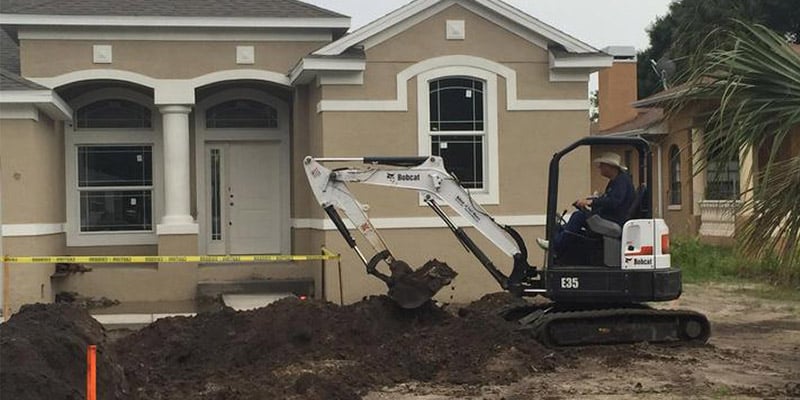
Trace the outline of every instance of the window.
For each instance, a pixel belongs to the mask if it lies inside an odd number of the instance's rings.
[[[120,99],[107,99],[92,103],[79,109],[76,113],[76,127],[80,129],[91,128],[151,128],[151,111],[146,107],[128,100]]]
[[[80,202],[80,232],[125,231],[152,231],[152,146],[78,146],[78,187]]]
[[[429,82],[429,118],[430,150],[431,154],[443,157],[446,169],[458,177],[464,187],[470,189],[484,189],[484,160],[486,128],[485,128],[484,81],[462,77],[446,77]]]
[[[669,164],[670,168],[669,172],[670,190],[670,205],[679,205],[682,203],[681,172],[681,166],[680,151],[676,145],[671,145],[669,153]]]
[[[278,113],[276,109],[266,104],[257,101],[244,99],[238,99],[219,104],[209,109],[206,113],[206,128],[278,128]]]
[[[740,176],[739,167],[739,160],[737,156],[731,159],[722,155],[720,151],[711,149],[708,154],[708,158],[706,170],[706,200],[734,200],[738,199],[740,190],[739,183]]]
[[[75,114],[73,129],[67,130],[65,137],[67,216],[67,246],[141,245],[158,243],[155,231],[158,204],[163,200],[159,191],[158,178],[160,151],[160,140],[156,140],[155,132],[159,127],[160,118],[155,118],[151,98],[130,90],[111,88],[91,92],[74,100]]]

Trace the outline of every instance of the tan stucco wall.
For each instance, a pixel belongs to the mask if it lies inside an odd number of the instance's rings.
[[[2,220],[4,224],[57,223],[65,223],[64,182],[64,147],[63,124],[54,122],[41,112],[39,121],[27,120],[0,120],[0,157],[3,161],[3,211]]]
[[[692,236],[697,234],[699,227],[699,216],[694,215],[694,202],[703,200],[695,197],[693,190],[693,172],[692,155],[694,151],[691,140],[691,130],[692,126],[690,116],[687,112],[682,112],[669,120],[669,133],[659,143],[661,150],[662,195],[664,219],[669,227],[671,237]],[[670,159],[669,155],[670,149],[674,144],[680,150],[681,174],[680,178],[681,186],[681,206],[674,206],[670,210]],[[657,202],[657,196],[653,201]]]
[[[55,264],[12,264],[8,263],[4,266],[9,270],[5,273],[9,280],[7,284],[9,291],[5,295],[12,313],[16,312],[23,304],[40,303],[51,303],[54,299],[55,291],[51,283],[50,277],[55,271]],[[3,237],[3,251],[9,255],[27,256],[44,255],[57,255],[62,252],[65,241],[64,234],[29,237]]]
[[[428,229],[399,229],[383,230],[381,233],[396,257],[407,262],[414,268],[422,266],[426,261],[435,258],[446,263],[459,274],[451,284],[440,291],[436,299],[443,302],[467,302],[475,300],[487,293],[498,292],[502,289],[479,262],[460,245],[449,230],[434,228]],[[334,251],[342,254],[341,267],[342,278],[341,287],[344,304],[360,301],[363,296],[374,294],[386,294],[387,288],[382,281],[366,273],[363,265],[335,231],[327,231],[325,235],[325,244]],[[496,266],[507,275],[511,271],[513,260],[501,252],[474,229],[468,227],[467,233],[476,243],[493,261]],[[338,275],[338,266],[330,262],[325,270],[325,291],[327,300],[338,303],[340,299],[340,281]],[[518,229],[521,235],[531,244],[534,237],[544,237],[544,227],[527,227]],[[529,264],[540,265],[544,255],[538,248],[529,246]],[[388,267],[384,264],[380,264],[379,269],[388,274]],[[367,249],[368,245],[357,239],[361,248]],[[426,246],[420,246],[421,242],[431,244]]]
[[[43,77],[56,76],[70,72],[91,69],[114,69],[136,72],[155,78],[170,79],[191,78],[213,72],[234,69],[263,69],[286,74],[299,59],[325,44],[324,42],[235,42],[213,41],[122,41],[118,40],[106,41],[80,40],[34,40],[24,39],[20,45],[20,58],[22,75],[28,77]],[[113,50],[113,64],[94,64],[92,51],[95,44],[111,45]],[[236,60],[236,46],[249,45],[255,47],[255,63],[248,65],[237,65]]]

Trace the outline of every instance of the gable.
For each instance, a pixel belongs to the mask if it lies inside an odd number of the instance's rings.
[[[365,45],[366,58],[371,62],[414,62],[444,55],[472,55],[501,62],[525,62],[548,63],[548,52],[545,48],[513,33],[492,21],[459,4],[451,4],[441,11],[390,37],[374,41],[369,47]],[[447,38],[447,24],[455,21],[459,26],[463,23],[463,39],[453,40]],[[543,43],[545,38],[538,37],[533,39]]]

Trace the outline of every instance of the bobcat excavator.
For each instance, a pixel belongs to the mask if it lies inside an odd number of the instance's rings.
[[[665,221],[652,217],[652,153],[648,142],[640,138],[587,137],[554,154],[549,169],[546,234],[551,243],[563,218],[557,212],[559,172],[559,162],[566,155],[581,146],[605,145],[628,146],[637,150],[639,158],[639,187],[627,221],[623,227],[593,214],[587,220],[588,229],[578,234],[580,246],[563,254],[547,253],[544,267],[540,268],[529,265],[527,247],[520,234],[511,227],[498,223],[445,168],[443,158],[435,156],[415,157],[304,158],[304,168],[314,195],[345,240],[365,266],[367,272],[386,283],[389,296],[403,308],[416,308],[428,301],[443,287],[448,285],[458,274],[446,264],[432,260],[416,270],[395,257],[371,222],[363,206],[348,189],[347,183],[359,183],[418,191],[426,205],[442,220],[468,252],[472,253],[502,289],[518,296],[544,296],[548,302],[509,309],[503,314],[507,319],[516,320],[544,344],[554,346],[618,343],[646,341],[651,342],[685,341],[703,343],[710,337],[710,324],[704,315],[691,311],[654,309],[644,303],[674,300],[679,297],[682,289],[680,268],[671,265],[669,251],[669,231]],[[510,274],[506,275],[444,211],[442,203],[446,204],[507,255],[513,262]],[[346,216],[374,250],[374,255],[365,255],[349,231],[339,212]],[[323,163],[360,163],[361,167],[326,168]],[[389,273],[381,272],[380,268],[388,268]],[[591,212],[584,208],[574,212]]]

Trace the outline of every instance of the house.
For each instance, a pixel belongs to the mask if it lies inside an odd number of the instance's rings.
[[[308,290],[314,297],[347,303],[385,290],[380,281],[369,277],[311,195],[300,163],[305,156],[442,155],[480,203],[502,222],[517,227],[527,239],[544,235],[547,162],[555,151],[588,134],[587,86],[590,73],[611,65],[611,56],[498,0],[417,0],[349,34],[349,17],[293,0],[219,2],[206,0],[108,2],[97,0],[66,2],[2,0],[3,61],[0,101],[2,184],[2,250],[9,255],[166,255],[319,254],[322,245],[342,254],[340,282],[335,263],[301,262],[238,265],[205,263],[92,265],[92,272],[53,278],[54,264],[6,265],[6,300],[13,310],[25,303],[52,301],[55,292],[67,291],[130,302],[174,302],[194,299],[197,294],[253,287],[263,290]],[[394,253],[416,267],[434,256],[456,268],[461,276],[441,296],[443,300],[467,301],[499,288],[414,193],[354,186]],[[560,194],[571,199],[589,188],[588,150],[576,153],[563,167]],[[475,240],[508,270],[512,262],[475,233]]]
[[[666,102],[680,96],[685,89],[681,86],[673,87],[643,99],[638,99],[634,48],[616,47],[603,50],[614,57],[613,66],[600,72],[599,87],[599,103],[600,115],[596,135],[641,136],[653,143],[656,190],[654,194],[655,213],[666,220],[674,237],[698,236],[702,241],[714,244],[733,244],[737,223],[736,210],[743,200],[740,195],[750,196],[748,191],[758,184],[753,173],[763,169],[769,154],[769,146],[742,152],[738,159],[722,159],[712,154],[697,154],[703,140],[702,119],[716,105],[712,104],[692,104],[669,116],[665,115]],[[800,127],[796,128],[781,147],[779,159],[785,159],[800,154]],[[629,149],[612,149],[623,155],[635,175],[638,162]],[[592,188],[599,187],[603,182],[598,174],[592,176]],[[604,150],[593,148],[593,154]],[[799,52],[800,46],[794,46]]]

